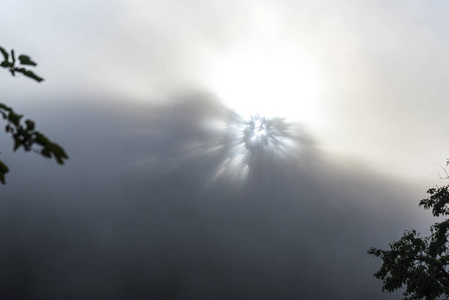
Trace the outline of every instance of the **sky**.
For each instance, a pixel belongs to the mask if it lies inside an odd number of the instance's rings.
[[[38,64],[35,72],[46,79],[40,84],[4,71],[0,73],[0,100],[37,122],[38,129],[63,146],[71,157],[64,167],[30,153],[12,153],[9,138],[2,134],[0,158],[10,166],[7,185],[0,187],[0,247],[2,299],[342,299],[397,299],[400,295],[381,293],[381,283],[372,276],[381,263],[365,253],[371,246],[385,247],[409,228],[424,232],[435,221],[417,205],[429,187],[446,184],[442,177],[449,145],[445,120],[448,107],[446,82],[449,76],[447,5],[439,1],[233,1],[174,0],[162,1],[4,1],[0,4],[0,46],[31,56]]]

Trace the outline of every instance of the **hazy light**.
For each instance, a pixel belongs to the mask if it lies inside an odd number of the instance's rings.
[[[282,117],[304,123],[314,122],[319,117],[317,101],[317,97],[321,89],[321,84],[316,71],[309,61],[299,59],[298,55],[291,55],[279,53],[262,53],[257,50],[246,49],[234,53],[224,58],[218,62],[212,76],[212,89],[227,106],[236,111],[245,118],[250,118],[251,115],[258,114],[271,118],[276,117]]]
[[[295,138],[294,125],[280,118],[268,118],[258,115],[250,116],[247,120],[238,114],[232,114],[223,127],[220,140],[220,147],[214,147],[217,154],[223,159],[218,162],[215,172],[211,180],[215,180],[222,176],[228,176],[237,181],[245,181],[249,176],[253,177],[257,177],[261,174],[265,174],[274,168],[283,168],[287,162],[295,161],[297,154],[300,149],[299,140]]]

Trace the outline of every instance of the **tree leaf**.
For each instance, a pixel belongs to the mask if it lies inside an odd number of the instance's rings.
[[[33,61],[32,61],[30,57],[25,55],[21,55],[17,58],[19,58],[20,64],[24,65],[37,66],[37,65],[38,64]]]
[[[30,131],[34,130],[35,126],[35,123],[31,120],[27,119],[25,122],[27,127],[26,129],[29,131]]]
[[[13,66],[12,63],[5,60],[6,61],[4,61],[1,63],[0,64],[1,67],[9,68]]]
[[[9,57],[9,55],[5,49],[1,47],[0,46],[0,51],[3,55],[4,57],[4,61],[8,61]]]
[[[23,68],[19,68],[15,69],[15,72],[18,72],[24,74],[24,75],[37,81],[38,82],[40,82],[44,80],[44,79],[35,74],[31,71]]]
[[[0,162],[0,182],[3,184],[5,184],[5,174],[9,172],[9,170],[8,166],[1,161]]]

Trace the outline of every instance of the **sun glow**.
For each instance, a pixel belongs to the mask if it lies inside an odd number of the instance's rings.
[[[225,122],[224,131],[220,152],[225,158],[217,168],[213,180],[219,177],[227,175],[242,180],[248,177],[261,179],[268,178],[268,174],[275,170],[285,170],[292,171],[291,166],[296,163],[301,155],[301,144],[304,140],[300,134],[298,125],[305,125],[309,130],[322,122],[318,102],[322,86],[318,74],[317,69],[313,67],[311,60],[301,60],[301,56],[297,53],[290,55],[284,53],[274,52],[263,53],[259,51],[249,51],[248,47],[243,51],[236,51],[220,60],[213,71],[210,81],[214,92],[232,112],[231,117]]]
[[[217,137],[213,144],[218,146],[213,148],[210,154],[215,153],[217,156],[217,165],[210,179],[212,183],[219,178],[223,177],[230,178],[234,181],[243,183],[246,179],[265,180],[272,177],[268,174],[286,174],[292,171],[295,167],[301,156],[302,144],[307,141],[302,137],[297,124],[291,123],[282,118],[268,118],[257,115],[251,116],[248,120],[236,113],[231,113],[223,124],[224,126],[216,131]]]
[[[252,115],[256,114],[268,117],[283,117],[287,119],[304,123],[313,123],[319,117],[317,99],[321,86],[316,69],[306,60],[301,60],[298,55],[272,54],[263,54],[256,51],[240,51],[228,56],[219,62],[213,73],[213,90],[222,100],[228,106],[247,119]]]

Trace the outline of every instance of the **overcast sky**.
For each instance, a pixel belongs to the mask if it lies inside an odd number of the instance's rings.
[[[38,128],[67,149],[70,159],[64,168],[32,154],[11,153],[8,137],[0,137],[2,147],[0,158],[11,166],[7,185],[1,188],[0,277],[5,284],[2,296],[14,299],[100,299],[392,299],[396,296],[381,293],[380,283],[371,276],[381,262],[365,255],[370,246],[385,247],[407,229],[425,230],[433,220],[416,206],[429,187],[444,184],[438,173],[446,161],[449,144],[446,119],[449,72],[447,4],[441,1],[233,1],[174,0],[162,1],[22,1],[4,0],[0,2],[0,46],[31,56],[38,64],[35,72],[46,79],[41,85],[20,76],[13,78],[6,71],[0,72],[0,100],[37,122]]]

